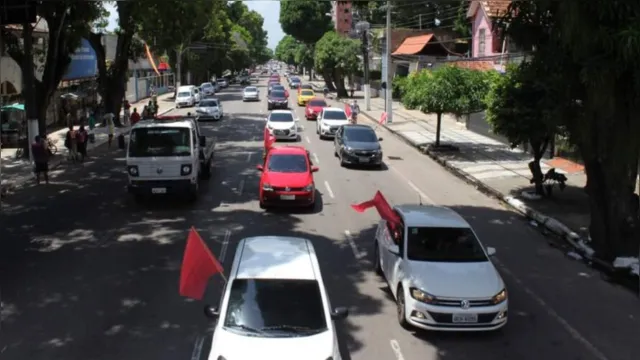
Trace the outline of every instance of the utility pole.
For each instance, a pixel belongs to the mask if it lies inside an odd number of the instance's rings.
[[[422,14],[419,14],[419,29],[422,30]]]
[[[386,81],[385,98],[385,102],[386,104],[385,108],[387,116],[386,121],[390,125],[392,122],[393,117],[392,100],[392,73],[391,48],[392,44],[391,39],[391,1],[387,0],[386,7],[386,49],[385,53],[386,73],[386,79],[383,79]]]
[[[368,42],[370,24],[365,21],[361,21],[356,24],[357,31],[361,34],[362,38],[362,45],[363,67],[363,72],[364,82],[363,86],[365,105],[366,110],[370,112],[370,87],[369,64],[369,40]]]

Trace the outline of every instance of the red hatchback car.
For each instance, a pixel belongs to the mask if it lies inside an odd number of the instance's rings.
[[[307,102],[305,110],[305,118],[308,120],[317,120],[317,115],[321,112],[323,108],[328,107],[328,106],[324,99],[318,98],[313,98]]]
[[[260,183],[259,198],[260,208],[264,209],[274,206],[296,206],[312,208],[315,206],[315,187],[313,173],[319,171],[318,167],[312,165],[308,152],[303,146],[286,146],[271,148],[267,154],[264,165],[258,165],[257,169],[262,172]]]

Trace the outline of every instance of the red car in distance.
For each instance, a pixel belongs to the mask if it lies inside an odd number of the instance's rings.
[[[262,172],[260,181],[259,198],[260,209],[265,209],[275,206],[289,206],[315,208],[315,187],[313,174],[320,169],[312,164],[308,152],[303,146],[285,146],[271,148],[267,154],[264,165],[258,165],[257,169]]]
[[[317,115],[321,112],[323,108],[328,107],[328,106],[324,99],[320,98],[313,98],[307,102],[305,110],[305,118],[308,120],[317,120]]]
[[[274,81],[280,83],[280,77],[281,76],[273,74],[275,75],[271,75],[269,79],[269,82]]]

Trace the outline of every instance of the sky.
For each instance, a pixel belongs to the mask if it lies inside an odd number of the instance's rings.
[[[254,10],[263,16],[264,20],[264,27],[268,34],[268,47],[274,50],[278,42],[285,36],[280,26],[279,21],[280,2],[273,0],[256,0],[254,1],[245,1],[245,2],[249,9]],[[112,30],[117,27],[117,21],[118,19],[117,12],[114,5],[110,3],[104,5],[110,13],[108,30]]]

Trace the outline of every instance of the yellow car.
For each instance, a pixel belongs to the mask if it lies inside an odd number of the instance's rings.
[[[299,106],[305,106],[307,102],[315,97],[315,94],[313,90],[306,89],[302,89],[299,93],[297,98],[297,102]]]

